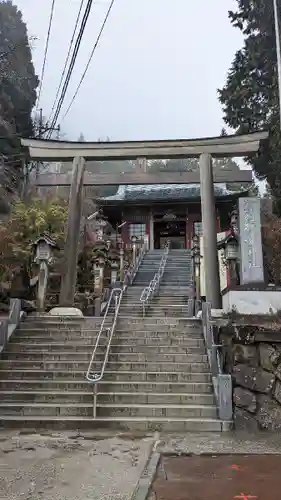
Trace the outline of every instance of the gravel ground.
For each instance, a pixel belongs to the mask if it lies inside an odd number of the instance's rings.
[[[244,432],[227,432],[223,433],[199,433],[197,434],[189,433],[182,435],[159,435],[157,445],[157,451],[161,453],[181,453],[204,454],[212,453],[223,454],[281,454],[281,433],[265,433],[251,434]]]
[[[25,435],[2,431],[0,435],[0,500],[7,500],[129,500],[134,490],[150,454],[155,438],[151,436],[130,436],[120,435],[112,436],[90,433],[81,435],[66,433],[57,433]]]

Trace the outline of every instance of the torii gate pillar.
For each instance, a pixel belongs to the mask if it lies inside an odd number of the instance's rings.
[[[201,154],[199,163],[200,173],[201,197],[202,225],[204,256],[205,281],[206,300],[211,303],[212,308],[217,309],[221,309],[220,277],[218,257],[217,244],[216,210],[215,205],[212,157],[210,154]]]
[[[73,307],[74,303],[75,292],[77,277],[77,266],[80,231],[80,223],[82,214],[83,196],[83,182],[85,167],[85,159],[81,157],[75,157],[73,161],[72,179],[71,184],[69,200],[68,216],[68,220],[64,254],[64,266],[62,275],[62,279],[59,302],[61,307]]]

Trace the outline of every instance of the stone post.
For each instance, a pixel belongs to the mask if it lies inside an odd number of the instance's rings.
[[[112,261],[111,266],[111,285],[115,284],[117,280],[118,266],[118,265],[117,261]]]
[[[100,295],[102,296],[104,288],[104,274],[105,262],[103,258],[99,258],[99,263],[100,281]]]
[[[154,217],[153,210],[150,211],[149,220],[149,248],[150,250],[154,250]]]
[[[40,261],[40,266],[38,278],[38,291],[37,295],[38,309],[42,313],[45,309],[45,302],[47,289],[48,279],[48,265],[46,261]]]
[[[123,242],[121,242],[120,253],[120,282],[123,282],[124,280],[124,253]]]
[[[221,308],[220,278],[217,245],[216,212],[213,179],[213,175],[212,158],[210,154],[205,153],[200,156],[199,166],[200,170],[201,202],[202,218],[202,227],[204,254],[205,280],[205,286],[206,300],[211,303],[212,308],[217,309]]]
[[[74,300],[77,276],[77,264],[80,229],[80,224],[82,212],[83,194],[83,180],[85,168],[85,160],[81,157],[74,157],[73,164],[72,178],[69,201],[67,230],[64,254],[65,254],[64,269],[62,276],[62,282],[60,294],[60,307],[74,307]]]

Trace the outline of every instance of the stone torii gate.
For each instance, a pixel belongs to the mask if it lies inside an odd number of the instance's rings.
[[[205,266],[206,294],[206,299],[211,303],[213,308],[221,308],[221,302],[219,268],[217,250],[216,219],[214,188],[214,183],[248,183],[252,181],[252,172],[248,170],[233,171],[227,170],[213,173],[212,162],[212,157],[242,157],[257,154],[260,148],[261,142],[268,139],[268,132],[257,132],[245,135],[235,135],[201,139],[187,140],[138,141],[120,142],[77,142],[55,141],[36,139],[21,139],[21,143],[28,149],[30,159],[49,162],[66,161],[73,161],[73,167],[71,184],[66,174],[41,174],[36,185],[41,186],[67,186],[71,185],[69,203],[68,223],[65,250],[65,264],[60,297],[60,306],[73,307],[76,282],[79,233],[83,199],[83,186],[127,184],[189,184],[200,183],[201,191],[202,224]],[[147,172],[147,159],[185,158],[189,157],[199,157],[199,171],[167,173],[162,172],[155,174]],[[131,173],[112,174],[109,172],[93,174],[85,173],[85,161],[125,160],[138,159],[138,168]]]

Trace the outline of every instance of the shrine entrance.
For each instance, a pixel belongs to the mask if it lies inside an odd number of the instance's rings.
[[[169,240],[171,249],[186,249],[186,221],[181,221],[175,220],[173,221],[163,221],[154,223],[154,248],[157,249],[164,248],[166,241]]]

